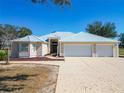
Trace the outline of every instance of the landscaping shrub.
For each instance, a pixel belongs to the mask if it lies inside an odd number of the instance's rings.
[[[7,57],[7,51],[5,50],[0,50],[0,61],[5,60]]]

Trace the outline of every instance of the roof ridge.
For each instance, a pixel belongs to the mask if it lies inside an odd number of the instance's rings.
[[[49,35],[57,33],[71,33],[76,34],[72,32],[63,32],[59,31],[61,32],[57,32],[46,34],[45,34],[39,37],[49,36],[47,35]]]
[[[42,40],[41,39],[41,38],[35,35],[31,35],[33,36],[38,39],[39,39],[39,40],[44,42],[43,38]]]
[[[76,36],[82,32],[80,32],[78,33],[73,35],[65,38],[64,39],[72,38],[72,37]],[[61,40],[60,39],[60,41],[61,41]]]

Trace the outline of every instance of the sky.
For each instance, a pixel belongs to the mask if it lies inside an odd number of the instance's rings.
[[[19,26],[23,26],[31,29],[34,35],[38,35],[39,36],[50,33],[54,31],[64,31],[73,32],[77,33],[81,31],[85,31],[85,29],[87,26],[87,24],[92,23],[95,21],[100,21],[104,23],[109,22],[113,22],[115,23],[117,32],[120,33],[124,32],[124,0],[72,0],[72,5],[68,7],[66,5],[64,8],[60,8],[60,7],[55,5],[51,3],[45,4],[34,4],[30,1],[32,0],[0,0],[0,24],[9,24]]]

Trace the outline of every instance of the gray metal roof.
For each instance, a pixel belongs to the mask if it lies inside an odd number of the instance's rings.
[[[68,32],[53,32],[55,33],[50,33],[50,34],[39,37],[45,40],[47,40],[49,38],[59,38],[60,40],[73,35],[76,33]]]
[[[14,41],[17,42],[45,42],[43,39],[38,37],[39,36],[31,35],[27,35],[29,36],[25,36],[25,37],[12,40],[14,43]]]
[[[81,33],[78,33],[72,36],[65,38],[59,41],[66,42],[119,42],[119,41],[108,38],[107,38],[100,36],[88,33],[84,32],[79,32]]]

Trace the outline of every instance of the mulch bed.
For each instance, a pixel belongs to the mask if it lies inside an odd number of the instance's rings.
[[[47,57],[36,57],[32,58],[10,58],[10,61],[64,61],[64,58],[63,57],[58,59],[56,58],[53,59],[52,57],[52,59]]]

